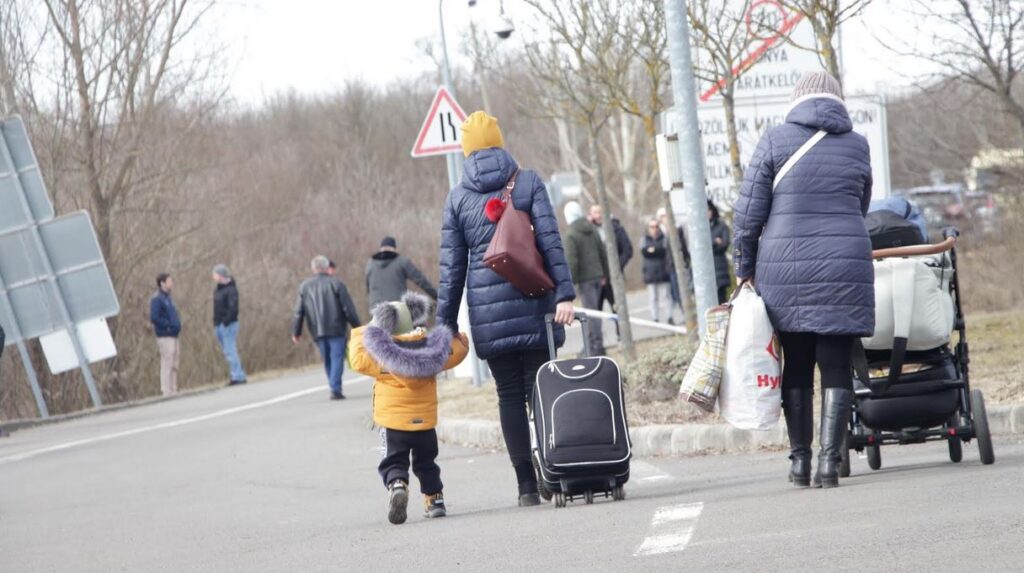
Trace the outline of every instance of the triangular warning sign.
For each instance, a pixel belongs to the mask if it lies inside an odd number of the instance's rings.
[[[460,127],[466,118],[466,114],[445,87],[440,87],[437,91],[417,138],[411,153],[412,157],[421,157],[445,154],[461,151],[461,132]]]

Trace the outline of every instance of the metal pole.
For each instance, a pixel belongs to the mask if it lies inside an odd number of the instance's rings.
[[[698,319],[701,334],[706,331],[705,312],[717,304],[717,291],[707,211],[705,177],[700,140],[700,132],[697,114],[697,89],[694,77],[686,4],[686,0],[665,0],[665,15],[667,30],[673,97],[679,142],[680,161],[685,184],[683,192],[686,208],[686,217]]]
[[[0,137],[3,156],[6,163],[12,167],[12,177],[23,211],[30,222],[29,229],[43,268],[47,281],[52,282],[56,295],[56,305],[59,313],[60,319],[68,333],[94,407],[102,406],[102,401],[75,327],[65,303],[65,297],[52,266],[48,250],[42,240],[35,217],[32,212],[20,180],[20,174],[13,170],[15,164],[5,139]]]
[[[446,89],[455,99],[455,92],[451,76],[450,63],[445,32],[443,8],[444,0],[439,0],[438,6],[442,53],[443,53],[443,81]],[[469,350],[469,355],[473,384],[478,387],[489,377],[486,364],[477,357],[474,345],[470,339]],[[451,189],[459,184],[462,167],[462,156],[457,153],[446,154],[449,184]],[[468,287],[468,271],[467,273],[467,283],[460,306],[460,321],[469,326],[467,291]],[[471,330],[467,327],[467,333]]]
[[[11,318],[11,323],[7,325],[10,329],[12,338],[16,339],[16,344],[41,418],[45,419],[49,417],[48,409],[40,387],[39,382],[21,332],[20,325],[11,305],[2,276],[0,276],[0,298],[7,314]]]

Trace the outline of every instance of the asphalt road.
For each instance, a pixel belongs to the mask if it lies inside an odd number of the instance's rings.
[[[385,492],[376,475],[378,436],[368,428],[371,386],[365,381],[347,383],[348,401],[332,403],[319,373],[310,373],[24,430],[0,440],[0,572],[373,571],[943,571],[1020,571],[1024,566],[1024,445],[1019,438],[997,438],[997,464],[982,467],[973,444],[966,449],[963,464],[950,464],[943,444],[885,448],[883,470],[871,472],[863,460],[854,459],[854,475],[835,490],[795,490],[785,482],[785,454],[771,453],[635,461],[626,501],[517,509],[513,474],[505,455],[443,445],[440,459],[450,517],[428,521],[419,516],[415,497],[409,522],[399,527],[386,523]]]

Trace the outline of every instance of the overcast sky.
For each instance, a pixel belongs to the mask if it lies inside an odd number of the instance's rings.
[[[269,95],[292,90],[301,94],[323,94],[336,90],[348,80],[357,78],[376,85],[431,70],[432,64],[415,45],[418,38],[438,39],[438,3],[433,0],[223,0],[216,15],[218,40],[228,47],[227,59],[233,68],[229,78],[231,93],[243,104],[257,104]],[[920,66],[893,58],[874,36],[912,38],[913,27],[892,15],[894,0],[879,0],[869,7],[861,19],[844,27],[843,52],[848,93],[875,93],[907,85]],[[482,25],[493,28],[498,18],[499,0],[478,0],[477,7],[469,8],[466,0],[446,0],[444,10],[450,52],[456,56],[459,38],[473,18]],[[507,13],[522,28],[524,9],[518,0],[504,0]]]

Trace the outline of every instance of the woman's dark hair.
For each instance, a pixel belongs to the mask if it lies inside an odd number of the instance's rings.
[[[156,278],[157,288],[161,288],[166,281],[171,275],[168,273],[159,273]]]
[[[720,214],[719,210],[715,204],[712,199],[708,199],[707,202],[708,209],[712,211],[712,220],[716,221],[720,219]]]

